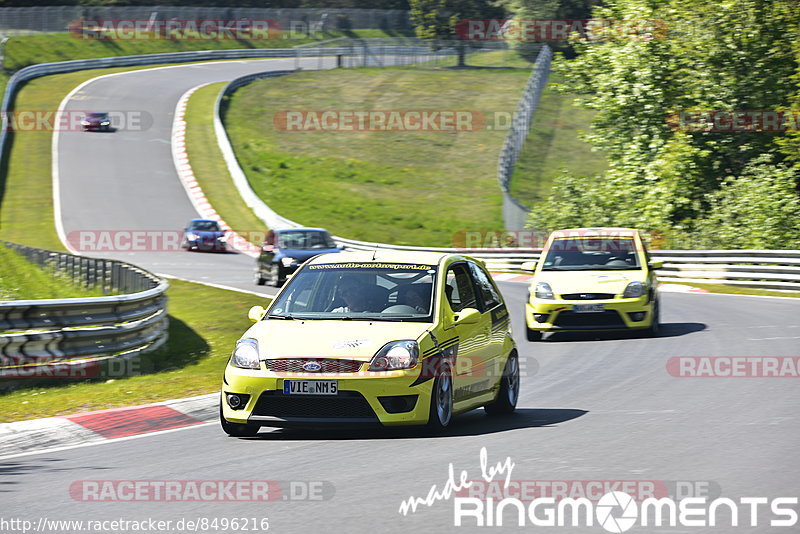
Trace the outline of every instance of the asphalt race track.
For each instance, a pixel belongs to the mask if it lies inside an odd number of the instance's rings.
[[[294,69],[294,58],[247,61],[203,63],[137,71],[98,79],[85,86],[70,99],[64,109],[77,111],[94,110],[141,113],[142,128],[122,128],[113,132],[61,132],[58,139],[58,167],[62,221],[65,235],[78,231],[180,231],[189,220],[198,216],[179,180],[173,161],[170,143],[175,108],[180,97],[188,90],[201,84],[224,81],[255,72]],[[134,263],[153,272],[251,290],[260,289],[253,282],[254,259],[246,255],[232,252],[227,254],[160,251],[147,252],[105,251],[96,253],[80,250],[84,254],[118,259]]]
[[[732,498],[798,496],[796,449],[800,432],[796,411],[800,400],[796,378],[681,378],[669,376],[665,363],[674,356],[797,356],[800,336],[797,320],[800,304],[797,300],[666,293],[662,295],[663,338],[646,339],[628,335],[560,335],[538,343],[524,342],[520,310],[525,297],[524,284],[503,283],[501,288],[513,311],[513,322],[525,372],[517,415],[490,419],[482,410],[459,416],[443,437],[421,437],[413,431],[369,431],[307,432],[265,429],[254,439],[227,438],[216,424],[91,446],[0,461],[5,516],[56,519],[131,519],[268,518],[271,532],[435,532],[485,530],[453,527],[453,503],[444,500],[404,517],[397,510],[408,496],[425,497],[434,483],[441,490],[448,477],[448,463],[477,480],[481,477],[480,450],[486,446],[489,466],[510,457],[514,464],[511,480],[588,481],[654,481],[669,488],[686,487]],[[336,490],[330,499],[318,501],[236,502],[207,503],[187,502],[79,502],[70,497],[70,486],[80,480],[237,480],[326,481]],[[769,527],[740,527],[734,529],[666,528],[658,532],[766,532]],[[574,532],[578,528],[534,528],[546,532]],[[596,524],[585,531],[606,532]],[[747,512],[740,512],[740,520],[747,525]],[[652,532],[638,525],[631,532]]]
[[[480,451],[485,446],[490,466],[509,458],[514,462],[512,481],[651,481],[669,488],[674,498],[678,487],[709,497],[798,497],[800,474],[796,456],[800,435],[798,378],[678,378],[666,371],[669,358],[684,356],[800,356],[799,300],[704,294],[662,293],[662,336],[654,340],[626,334],[558,334],[535,344],[525,341],[521,311],[527,294],[524,283],[500,284],[510,307],[524,374],[517,414],[492,419],[479,410],[458,417],[444,435],[428,438],[413,430],[310,432],[265,429],[254,439],[227,438],[215,423],[90,446],[0,460],[0,490],[4,517],[56,520],[178,520],[268,518],[270,532],[336,533],[343,532],[438,532],[484,530],[454,525],[451,497],[403,516],[398,512],[401,502],[411,496],[425,498],[433,485],[443,489],[451,462],[456,474],[467,470],[469,480],[481,479]],[[202,83],[229,79],[248,72],[287,68],[288,62],[266,61],[177,67],[105,78],[88,85],[69,102],[69,109],[144,109],[156,120],[148,131],[105,134],[62,134],[58,150],[64,230],[177,229],[196,214],[175,174],[168,142],[176,101],[188,89]],[[277,480],[301,489],[307,481],[324,481],[327,491],[323,500],[279,499],[275,502],[83,502],[70,495],[70,486],[83,480]],[[158,272],[252,290],[252,259],[242,254],[118,253],[110,255]],[[762,516],[758,527],[749,527],[749,509],[742,508],[737,528],[680,527],[656,529],[665,532],[772,532]],[[528,523],[525,531],[574,532],[578,527],[535,528]],[[630,532],[651,532],[654,528],[637,526]],[[606,532],[596,524],[585,531]]]

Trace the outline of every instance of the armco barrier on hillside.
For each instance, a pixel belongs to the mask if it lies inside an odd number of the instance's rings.
[[[97,297],[7,301],[0,301],[0,375],[1,383],[18,378],[61,376],[86,376],[73,371],[97,365],[100,361],[126,359],[156,348],[166,341],[168,324],[167,313],[166,281],[142,269],[121,261],[90,258],[4,242],[4,246],[21,254],[33,263],[51,269],[80,285],[101,288],[103,292],[117,294]],[[59,372],[69,368],[68,373]]]

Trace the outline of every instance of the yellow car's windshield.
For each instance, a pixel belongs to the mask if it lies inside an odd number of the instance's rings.
[[[603,270],[640,270],[641,266],[634,239],[626,237],[571,237],[553,241],[544,258],[542,271]]]
[[[343,263],[339,264],[316,264],[308,265],[291,278],[287,285],[270,309],[265,319],[309,319],[393,321],[413,321],[428,322],[432,320],[434,287],[437,271],[435,266],[390,263]]]

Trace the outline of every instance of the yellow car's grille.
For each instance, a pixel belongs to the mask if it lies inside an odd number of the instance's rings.
[[[564,300],[607,300],[615,298],[615,294],[603,293],[598,293],[587,292],[583,293],[579,293],[561,294],[560,297]]]
[[[268,370],[275,372],[298,373],[356,373],[364,362],[356,360],[326,359],[310,358],[291,358],[289,359],[271,359],[265,361]]]

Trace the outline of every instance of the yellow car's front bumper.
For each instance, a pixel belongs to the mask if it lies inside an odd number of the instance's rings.
[[[532,298],[526,305],[525,315],[528,329],[545,332],[557,331],[604,330],[627,329],[646,329],[651,327],[655,313],[655,302],[646,295],[638,298],[597,300],[568,300]],[[602,305],[603,312],[578,313],[574,311],[576,306]]]
[[[227,365],[222,388],[222,415],[228,422],[276,426],[336,424],[379,424],[387,426],[424,424],[428,422],[433,379],[418,380],[421,370],[417,368],[403,371],[342,373],[276,373],[263,370],[242,369]],[[284,380],[337,380],[338,392],[334,395],[293,395],[283,394]],[[227,400],[230,394],[247,395],[246,403],[236,409],[231,408]]]

